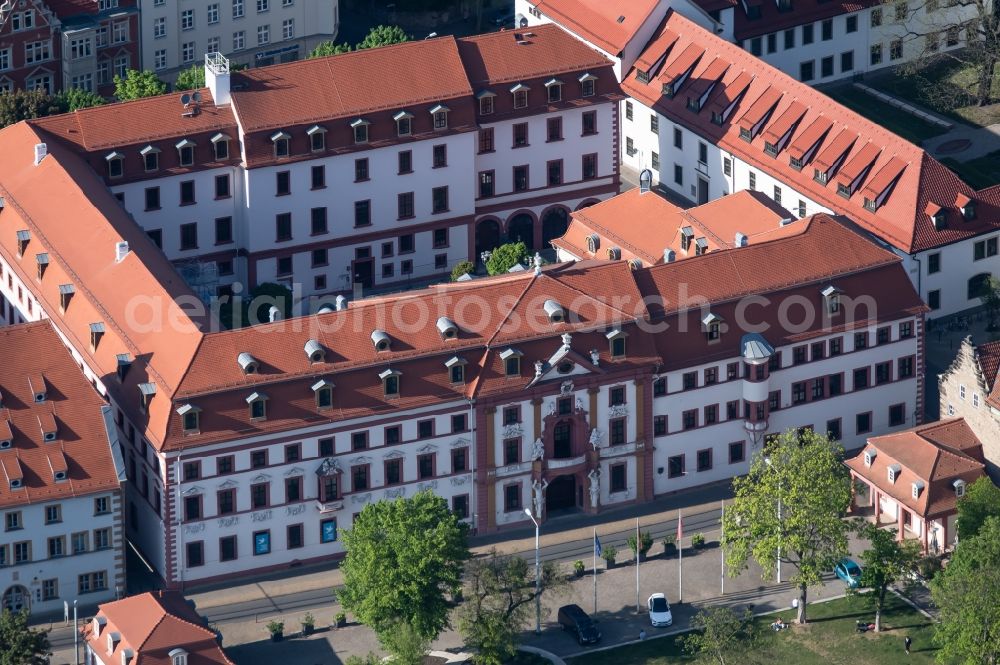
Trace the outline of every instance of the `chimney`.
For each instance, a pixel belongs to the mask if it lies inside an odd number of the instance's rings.
[[[275,322],[281,320],[281,312],[277,307],[272,305],[269,310],[268,314],[269,322]]]
[[[38,166],[47,154],[47,143],[39,143],[34,146],[34,165]]]
[[[120,241],[115,244],[115,262],[119,263],[123,261],[129,253],[130,250],[128,241]]]
[[[748,243],[748,240],[746,235],[740,232],[736,232],[734,240],[734,247],[746,247]]]
[[[341,311],[347,309],[348,305],[348,302],[345,296],[341,295],[338,295],[335,300],[335,307],[337,311]]]
[[[231,104],[230,92],[231,88],[229,60],[220,53],[216,52],[205,55],[205,80],[214,100],[215,106],[227,106]]]

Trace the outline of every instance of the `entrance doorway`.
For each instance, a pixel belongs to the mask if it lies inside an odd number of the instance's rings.
[[[529,252],[535,251],[534,240],[534,221],[530,215],[522,213],[513,217],[508,224],[508,229],[507,233],[509,241],[513,243],[519,242],[523,242]]]
[[[543,248],[547,248],[551,240],[561,237],[565,234],[568,227],[569,218],[566,209],[559,207],[551,210],[545,213],[542,219],[542,238]]]
[[[476,255],[473,260],[478,261],[483,251],[492,251],[501,245],[501,235],[499,223],[493,219],[487,219],[479,222],[476,228]]]
[[[709,202],[709,182],[702,178],[698,178],[697,195],[697,201],[700,206]]]
[[[554,512],[575,509],[577,505],[576,477],[573,475],[564,475],[556,478],[550,482],[546,490],[546,511],[547,515],[552,516]]]
[[[353,261],[354,285],[359,285],[366,289],[370,289],[373,284],[373,271],[374,259],[365,259]]]
[[[5,592],[2,599],[2,608],[15,613],[26,610],[30,611],[30,593],[25,587],[18,585],[14,585]]]

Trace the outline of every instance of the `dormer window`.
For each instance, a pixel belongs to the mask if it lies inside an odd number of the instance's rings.
[[[39,427],[43,436],[43,441],[48,442],[56,441],[58,437],[58,427],[54,415],[51,413],[47,413],[38,416]]]
[[[309,339],[304,346],[304,350],[310,363],[320,363],[324,362],[326,353],[325,349],[319,341],[314,339]]]
[[[401,374],[398,370],[386,369],[378,375],[382,382],[383,386],[383,393],[386,398],[400,397],[400,380]]]
[[[59,284],[60,308],[60,312],[64,314],[66,311],[74,293],[75,293],[75,287],[71,284]]]
[[[247,352],[242,352],[238,355],[237,360],[238,364],[245,375],[256,374],[259,370],[259,363],[253,355]]]
[[[449,372],[450,383],[454,385],[465,384],[465,367],[467,361],[457,356],[455,356],[446,361],[445,365]]]
[[[278,132],[270,136],[273,146],[274,157],[279,158],[289,157],[290,153],[290,140],[291,136],[285,132]]]
[[[708,313],[702,320],[702,324],[706,339],[710,342],[714,342],[720,340],[721,336],[721,326],[723,321],[721,317],[713,313]]]
[[[108,635],[107,640],[107,654],[112,655],[114,651],[121,639],[120,633],[113,632]]]
[[[47,397],[47,387],[44,375],[40,374],[33,374],[28,376],[29,387],[32,393],[33,397],[35,403],[41,403],[45,401]]]
[[[621,259],[621,249],[618,247],[610,247],[607,251],[608,260],[616,261]]]
[[[681,247],[682,251],[687,252],[689,251],[691,242],[693,240],[694,234],[693,228],[689,226],[681,228]]]
[[[11,448],[13,439],[13,433],[8,420],[0,420],[0,450],[3,450]]]
[[[108,167],[108,174],[110,178],[119,178],[123,176],[124,166],[124,155],[120,152],[114,151],[105,156]]]
[[[436,326],[442,338],[442,339],[449,340],[456,339],[458,334],[458,328],[454,321],[447,317],[441,315],[436,322]]]
[[[30,231],[26,230],[19,230],[16,232],[17,250],[17,255],[19,259],[23,256],[31,238]]]
[[[514,108],[517,109],[522,109],[527,107],[528,103],[528,94],[529,88],[522,84],[518,84],[511,88],[511,92],[513,96]]]
[[[814,169],[814,180],[822,184],[827,184],[828,174],[826,171],[822,171],[818,169]]]
[[[936,231],[937,230],[942,230],[947,226],[946,219],[946,211],[941,206],[929,201],[924,211],[929,217]]]
[[[170,665],[188,665],[188,661],[187,659],[188,653],[184,650],[180,648],[176,648],[168,652],[168,656],[171,660]]]
[[[354,134],[354,142],[357,144],[363,144],[368,142],[369,138],[369,122],[360,118],[353,121],[351,124]]]
[[[917,481],[913,482],[911,486],[911,495],[913,499],[919,499],[920,494],[924,487],[924,483],[918,479]]]
[[[306,132],[310,140],[310,150],[313,152],[320,152],[326,149],[325,141],[326,129],[318,125],[314,125]]]
[[[892,464],[887,467],[887,475],[889,483],[894,483],[900,474],[901,468],[900,464]]]
[[[377,329],[372,332],[370,336],[376,352],[380,352],[389,351],[391,344],[391,338],[384,330]]]
[[[245,400],[249,407],[249,415],[251,420],[262,420],[266,419],[266,410],[267,396],[259,392],[252,392]]]
[[[132,364],[132,359],[130,355],[126,353],[126,354],[116,354],[117,366],[116,372],[120,382],[123,382]]]
[[[397,125],[397,134],[399,137],[410,136],[412,133],[412,121],[413,115],[405,111],[401,111],[394,116],[394,119]]]
[[[831,285],[829,285],[822,290],[821,294],[824,301],[825,307],[827,314],[835,314],[840,311],[840,298],[841,290]]]
[[[121,659],[122,665],[130,665],[134,657],[134,653],[132,649],[124,649],[121,655]]]
[[[436,130],[443,130],[448,128],[448,115],[450,110],[448,107],[441,105],[435,105],[430,111],[433,122],[433,128]]]
[[[520,376],[521,372],[520,362],[523,354],[519,351],[511,348],[509,348],[500,353],[500,357],[504,364],[504,372],[506,377],[515,377]]]
[[[315,383],[310,387],[313,392],[317,409],[327,409],[333,407],[333,390],[335,386],[331,381],[324,379]]]
[[[552,323],[561,323],[565,322],[565,310],[557,301],[550,299],[543,302],[543,308],[551,324]]]
[[[140,401],[139,405],[142,412],[147,412],[150,403],[156,393],[156,387],[154,383],[139,383],[138,388],[140,395]]]
[[[704,237],[698,237],[695,241],[695,255],[700,256],[706,253],[708,248],[707,239]]]
[[[213,145],[214,156],[216,161],[221,161],[229,159],[230,153],[229,146],[230,138],[227,134],[219,133],[210,138]]]
[[[966,195],[959,193],[956,197],[955,205],[961,212],[962,216],[965,221],[970,221],[976,218],[976,202]]]
[[[626,353],[626,340],[627,334],[619,329],[613,329],[605,335],[609,342],[609,348],[611,359],[621,359],[625,357]]]
[[[597,77],[589,73],[585,73],[578,79],[581,85],[581,97],[590,97],[596,95],[596,81]]]
[[[90,323],[90,348],[92,352],[97,350],[99,344],[105,332],[105,327],[102,322]]]
[[[195,143],[189,139],[185,139],[176,144],[179,155],[180,166],[187,167],[194,165],[194,155]]]
[[[954,481],[953,485],[957,498],[961,498],[965,495],[966,487],[966,481],[959,479]]]
[[[92,630],[95,637],[100,637],[103,628],[106,624],[107,621],[105,617],[101,616],[95,616],[92,622]]]
[[[189,403],[181,406],[175,411],[181,416],[182,424],[182,430],[184,434],[197,434],[200,430],[200,409]]]
[[[863,202],[865,209],[870,210],[868,211],[875,212],[877,209],[877,204],[875,200],[868,197],[864,197],[864,201]]]
[[[866,467],[870,468],[873,462],[877,455],[877,453],[874,449],[870,449],[865,451],[864,456],[864,463]]]
[[[36,255],[37,277],[38,280],[42,280],[45,272],[49,264],[49,257],[48,253],[40,253]]]
[[[159,155],[161,150],[151,145],[146,145],[140,152],[144,161],[144,168],[146,172],[158,171],[159,167]]]
[[[562,101],[562,81],[554,78],[546,82],[545,86],[547,90],[547,99],[549,103],[556,103]]]
[[[600,237],[596,234],[590,234],[587,238],[587,248],[589,253],[594,254],[596,253],[600,246]]]
[[[490,115],[494,113],[495,109],[495,94],[491,91],[483,91],[476,96],[479,101],[479,111],[480,115]]]

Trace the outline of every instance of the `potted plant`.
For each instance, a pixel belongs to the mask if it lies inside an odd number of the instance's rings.
[[[315,618],[311,613],[307,612],[302,619],[301,623],[302,629],[302,634],[305,636],[311,635],[314,631],[315,627]]]
[[[692,536],[691,541],[692,546],[696,549],[700,549],[704,547],[705,543],[705,538],[704,534],[700,533],[696,533]]]
[[[605,560],[607,569],[611,569],[615,567],[615,560],[617,553],[617,549],[613,546],[606,546],[602,548],[601,557]]]
[[[342,612],[338,612],[335,616],[335,627],[340,628],[346,626],[347,620],[346,614]]]
[[[673,556],[677,552],[676,538],[676,534],[669,534],[663,537],[662,542],[664,549],[664,556],[665,558]]]
[[[582,577],[585,571],[585,566],[582,560],[576,560],[573,564],[573,569],[575,577]]]
[[[271,636],[272,642],[280,642],[283,638],[283,632],[284,626],[283,622],[272,620],[266,626]]]
[[[635,534],[630,535],[627,542],[629,547],[633,553],[633,559],[638,553],[643,558],[645,558],[653,543],[653,540],[649,532],[640,532],[637,539]]]

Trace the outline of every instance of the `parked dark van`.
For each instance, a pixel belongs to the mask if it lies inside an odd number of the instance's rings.
[[[600,641],[602,636],[590,616],[579,606],[575,604],[562,606],[558,611],[558,621],[563,629],[573,634],[581,645],[594,644]]]

